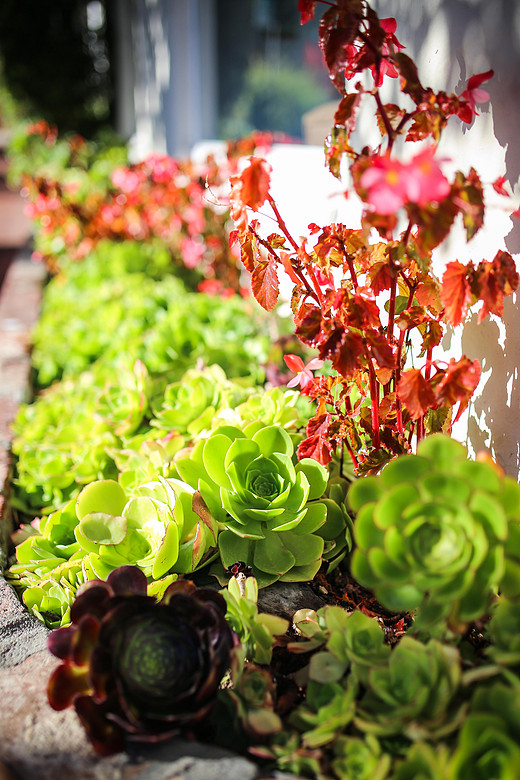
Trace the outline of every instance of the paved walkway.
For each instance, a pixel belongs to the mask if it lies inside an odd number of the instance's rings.
[[[31,236],[31,227],[30,222],[24,213],[24,203],[19,193],[9,190],[5,182],[6,162],[0,148],[0,286],[2,283],[7,269],[17,253],[26,245]]]

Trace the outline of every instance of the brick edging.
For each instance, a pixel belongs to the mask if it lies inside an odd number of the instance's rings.
[[[28,250],[22,250],[9,267],[0,292],[0,548],[5,554],[9,547],[11,533],[13,529],[13,519],[9,504],[11,465],[10,451],[12,438],[11,426],[20,404],[28,399],[30,392],[30,334],[38,319],[41,306],[43,283],[47,274],[44,266],[31,262]]]

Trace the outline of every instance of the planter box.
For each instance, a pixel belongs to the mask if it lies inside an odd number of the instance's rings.
[[[0,780],[54,780],[59,775],[71,780],[206,780],[258,780],[265,776],[253,762],[210,746],[178,740],[151,747],[135,748],[134,752],[103,759],[95,755],[73,710],[56,712],[47,704],[46,689],[50,672],[60,662],[45,649],[48,631],[39,621],[27,612],[3,577],[0,576],[0,701]],[[31,374],[29,348],[30,333],[38,318],[45,275],[44,267],[31,262],[28,255],[22,254],[11,264],[0,294],[0,565],[4,571],[11,548],[10,535],[16,524],[16,517],[9,504],[11,471],[10,446],[12,436],[10,428],[19,404],[29,399]]]

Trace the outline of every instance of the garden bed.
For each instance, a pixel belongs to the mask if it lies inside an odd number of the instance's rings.
[[[154,749],[145,749],[134,755],[126,754],[110,758],[101,758],[94,753],[73,710],[58,712],[51,709],[47,701],[46,689],[50,673],[59,663],[46,649],[48,631],[38,620],[28,613],[4,579],[0,576],[0,695],[4,704],[0,711],[0,779],[5,780],[47,780],[64,773],[69,780],[110,779],[131,780],[166,780],[170,778],[217,780],[223,777],[251,780],[262,776],[253,763],[216,748],[178,740]],[[1,534],[0,553],[4,567],[15,522],[9,501],[11,425],[18,407],[30,394],[30,359],[28,349],[30,333],[38,318],[45,273],[43,266],[31,262],[25,253],[21,253],[9,269],[0,298],[0,530]]]

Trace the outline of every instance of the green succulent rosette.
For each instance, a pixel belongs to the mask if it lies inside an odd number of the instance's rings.
[[[366,678],[366,690],[360,701],[354,722],[361,731],[381,737],[405,735],[410,740],[437,740],[454,731],[464,718],[464,705],[458,704],[457,695],[461,682],[461,661],[458,649],[449,645],[444,645],[434,639],[424,644],[406,635],[392,651],[386,664],[370,669]]]
[[[486,648],[486,655],[498,664],[511,667],[518,673],[520,669],[520,603],[516,600],[510,600],[502,596],[493,606],[491,617],[487,628],[492,644]]]
[[[70,622],[70,607],[74,599],[77,589],[85,580],[82,564],[83,553],[74,536],[74,529],[77,524],[77,517],[75,511],[75,500],[71,500],[62,509],[42,518],[30,526],[25,526],[23,533],[27,537],[16,546],[16,563],[12,565],[7,573],[6,578],[19,594],[27,608],[40,620],[52,629]]]
[[[364,586],[372,589],[383,607],[395,611],[416,611],[415,624],[418,629],[437,627],[440,631],[446,619],[452,630],[459,630],[485,613],[505,571],[505,546],[511,526],[518,524],[520,489],[489,463],[468,460],[465,447],[446,436],[438,433],[422,441],[416,455],[402,456],[388,464],[379,475],[358,479],[349,490],[349,505],[357,514],[354,526],[355,546],[351,567],[353,576]]]
[[[85,487],[77,498],[70,501],[61,509],[41,519],[38,530],[30,528],[27,538],[16,546],[17,561],[9,570],[6,577],[20,594],[25,604],[39,619],[52,628],[68,624],[70,617],[70,608],[80,584],[93,579],[106,579],[112,571],[122,565],[135,565],[147,576],[150,595],[160,597],[167,586],[181,574],[189,573],[211,560],[217,539],[217,527],[200,496],[194,489],[178,480],[159,478],[137,486],[130,496],[115,480],[98,480]]]
[[[210,429],[216,414],[222,409],[233,408],[243,400],[252,390],[229,380],[220,366],[213,365],[203,369],[189,369],[183,376],[181,381],[168,385],[158,401],[153,406],[154,415],[150,422],[151,426],[166,431],[175,431],[193,438]]]
[[[342,735],[334,742],[334,758],[332,762],[332,767],[336,776],[341,780],[349,780],[353,778],[357,780],[384,780],[388,777],[391,764],[391,758],[389,754],[384,752],[377,739],[370,734],[363,739],[356,737]]]
[[[449,763],[450,753],[446,745],[442,744],[435,746],[431,745],[426,742],[417,742],[412,745],[407,752],[404,760],[397,762],[394,770],[391,776],[392,780],[445,780],[450,776],[448,767]]]
[[[85,555],[83,565],[89,579],[106,579],[110,572],[122,565],[134,565],[140,568],[147,577],[157,581],[166,575],[192,572],[198,567],[209,550],[215,546],[217,529],[203,502],[197,503],[196,491],[177,480],[160,479],[142,484],[129,499],[121,486],[112,480],[105,480],[92,483],[83,490],[75,504],[79,522],[75,529],[75,536]]]
[[[212,427],[216,428],[221,425],[231,425],[242,428],[249,423],[261,420],[264,425],[276,425],[282,427],[291,432],[296,432],[304,429],[308,421],[313,414],[313,407],[310,401],[298,391],[290,390],[280,387],[275,387],[267,389],[259,388],[239,404],[223,410],[218,413],[213,421]]]
[[[514,780],[520,776],[520,685],[510,686],[497,682],[492,685],[479,687],[472,701],[470,711],[460,731],[454,756],[450,764],[448,777],[453,780]]]
[[[328,471],[311,458],[296,462],[294,441],[281,426],[264,426],[259,420],[246,425],[244,429],[223,425],[214,430],[207,439],[198,441],[193,448],[176,456],[175,465],[181,479],[198,490],[221,529],[218,542],[222,565],[227,568],[239,560],[251,565],[260,588],[280,579],[286,581],[303,581],[312,579],[320,567],[325,545],[325,536],[332,539],[344,535],[345,517],[341,511],[329,517],[327,504],[322,498],[327,487]]]

